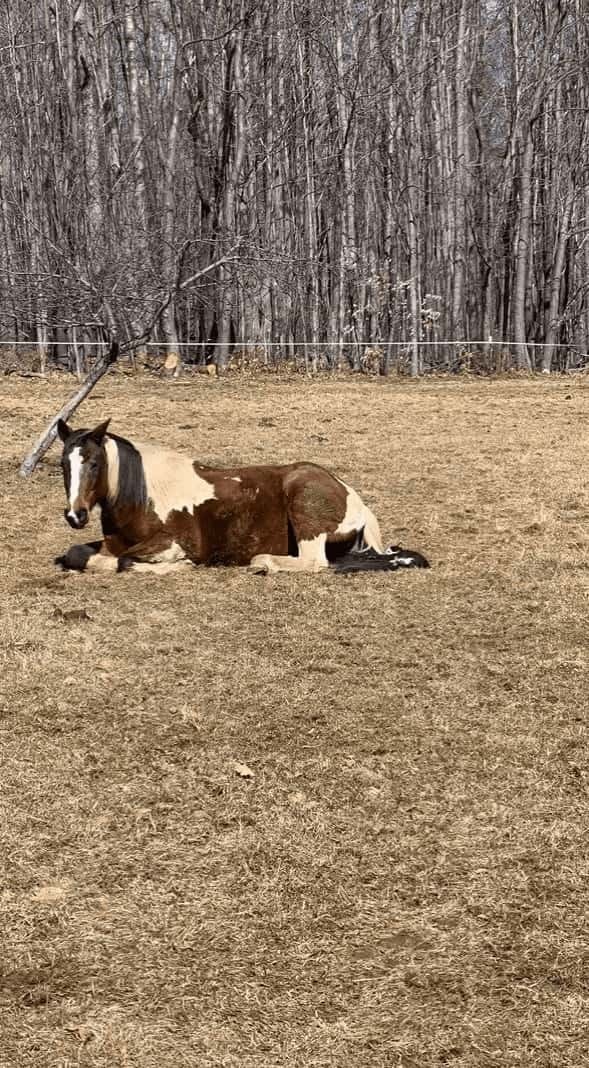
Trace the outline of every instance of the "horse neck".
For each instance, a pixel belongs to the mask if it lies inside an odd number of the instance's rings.
[[[107,490],[104,502],[113,516],[123,512],[127,515],[132,512],[145,510],[148,498],[142,450],[126,439],[108,436],[104,443],[107,465]]]

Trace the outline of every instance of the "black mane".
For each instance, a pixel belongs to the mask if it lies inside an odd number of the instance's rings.
[[[118,489],[113,504],[130,505],[145,507],[148,499],[145,475],[141,455],[131,442],[117,435],[109,434],[108,437],[115,441],[118,448],[119,466]]]

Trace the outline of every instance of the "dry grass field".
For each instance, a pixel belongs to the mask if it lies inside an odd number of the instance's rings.
[[[163,577],[62,575],[53,568],[52,557],[79,536],[67,528],[57,446],[27,483],[16,473],[21,456],[76,383],[65,378],[0,381],[0,552],[2,639],[0,654],[1,858],[0,1067],[15,1068],[470,1068],[579,1068],[589,1064],[588,626],[589,608],[589,383],[584,379],[420,382],[201,377],[171,382],[117,373],[102,381],[73,422],[87,426],[111,414],[115,431],[189,450],[203,460],[224,463],[311,459],[331,467],[365,495],[390,539],[429,554],[432,570],[386,575],[255,576],[242,569],[195,570]]]

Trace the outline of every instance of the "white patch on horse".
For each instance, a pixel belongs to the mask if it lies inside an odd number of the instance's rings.
[[[151,563],[176,563],[187,558],[185,552],[178,543],[172,541],[172,544],[166,549],[154,554],[149,561]]]
[[[328,566],[328,562],[325,549],[327,535],[324,532],[312,539],[298,541],[299,559],[305,563],[315,563],[321,566]]]
[[[241,483],[242,481],[241,477],[237,476],[225,476],[230,480],[235,481]]]
[[[347,490],[346,509],[345,514],[334,533],[344,535],[363,531],[364,540],[369,547],[374,549],[378,552],[384,551],[379,525],[377,520],[373,513],[364,503],[357,492],[342,481],[338,479],[339,483]]]
[[[68,513],[69,518],[76,520],[76,514],[73,506],[79,494],[83,461],[81,450],[77,445],[69,454],[70,474],[70,486],[69,503],[70,507]]]
[[[365,520],[365,506],[356,491],[342,482],[341,485],[347,490],[346,506],[346,510],[343,518],[337,527],[334,533],[343,535],[352,533],[363,528]]]
[[[89,558],[86,567],[86,571],[116,572],[118,565],[118,557],[105,553],[98,552]]]
[[[117,444],[113,439],[107,436],[104,440],[104,446],[107,457],[107,480],[108,486],[107,495],[109,500],[113,501],[117,498],[119,479],[119,453]]]
[[[394,554],[393,558],[396,565],[410,567],[414,565],[414,558],[410,555],[404,555],[401,553],[397,553],[399,554]]]
[[[148,496],[158,517],[164,522],[172,511],[193,510],[206,501],[216,497],[213,486],[197,473],[190,458],[182,454],[164,450],[150,444],[136,444],[135,445],[140,454],[143,464]]]
[[[128,575],[133,575],[137,573],[150,574],[158,576],[163,576],[194,566],[189,559],[185,558],[174,563],[161,562],[159,563],[134,562],[132,566],[125,574]]]
[[[276,573],[281,571],[305,573],[315,573],[329,566],[325,550],[327,534],[323,533],[312,539],[298,541],[298,557],[266,554],[257,554],[250,563],[251,570],[257,573]]]

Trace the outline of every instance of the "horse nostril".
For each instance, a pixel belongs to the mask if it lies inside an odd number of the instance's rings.
[[[72,509],[64,511],[65,518],[69,525],[75,529],[79,529],[86,525],[89,516],[87,509],[83,508],[75,511],[71,510]]]

